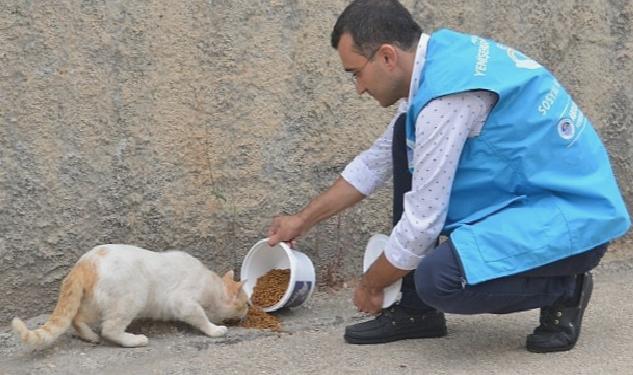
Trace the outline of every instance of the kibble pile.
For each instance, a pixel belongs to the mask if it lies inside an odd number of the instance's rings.
[[[249,309],[248,313],[244,320],[240,323],[240,327],[260,329],[269,329],[278,332],[281,328],[280,320],[276,317],[263,311],[261,307],[268,307],[276,304],[282,298],[286,291],[289,283],[290,273],[290,269],[275,269],[270,271],[258,278],[251,297],[251,301],[252,305]]]
[[[264,329],[268,329],[274,331],[278,331],[282,328],[279,320],[277,317],[267,313],[263,311],[260,307],[256,306],[251,306],[244,320],[240,321],[240,326],[245,328]]]

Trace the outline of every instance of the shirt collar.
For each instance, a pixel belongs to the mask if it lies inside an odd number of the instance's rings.
[[[416,52],[411,79],[410,87],[409,92],[409,97],[400,101],[399,107],[399,111],[402,112],[408,111],[409,105],[416,94],[419,87],[421,76],[422,71],[425,63],[427,47],[429,39],[429,35],[425,33],[422,33],[419,40],[417,47]]]

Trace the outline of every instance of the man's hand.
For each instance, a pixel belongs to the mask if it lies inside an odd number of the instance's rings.
[[[383,252],[363,275],[357,288],[355,289],[353,301],[359,311],[375,314],[381,311],[384,298],[384,288],[390,285],[397,280],[403,277],[411,271],[407,270],[402,270],[395,267],[389,262]]]
[[[306,207],[297,213],[289,216],[285,215],[275,217],[268,231],[268,245],[273,246],[280,242],[289,242],[293,244],[295,238],[306,233],[311,228],[319,222],[332,216],[344,209],[349,207],[366,197],[341,177],[339,177],[333,185],[326,191],[322,193],[311,201]]]
[[[382,310],[382,306],[384,297],[384,290],[380,288],[370,288],[362,284],[362,281],[356,288],[354,293],[353,302],[358,309],[358,311],[373,314],[378,314]]]
[[[298,215],[294,215],[290,216],[276,216],[273,221],[268,230],[268,246],[274,246],[280,242],[290,242],[292,247],[294,247],[294,239],[302,234],[307,230],[305,227],[305,220]]]

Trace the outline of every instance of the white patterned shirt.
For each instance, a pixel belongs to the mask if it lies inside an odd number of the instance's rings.
[[[473,91],[454,94],[435,99],[428,103],[420,113],[416,121],[416,143],[414,148],[413,163],[412,190],[406,193],[403,200],[404,210],[401,219],[393,229],[385,249],[386,258],[396,268],[407,270],[415,269],[425,254],[432,249],[445,222],[453,179],[464,144],[468,138],[478,135],[490,111],[496,102],[496,95],[486,91]],[[376,140],[370,148],[364,151],[348,164],[342,173],[342,177],[364,195],[370,195],[389,180],[393,175],[392,154],[392,146],[393,126],[399,115],[407,111],[411,100],[416,94],[422,69],[425,61],[426,47],[430,36],[423,33],[417,47],[408,101],[403,98],[394,117],[381,137]]]

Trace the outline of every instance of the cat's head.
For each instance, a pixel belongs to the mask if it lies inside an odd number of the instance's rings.
[[[233,270],[229,270],[222,278],[225,291],[225,302],[223,314],[223,318],[226,320],[239,320],[246,316],[248,312],[249,300],[247,295],[243,288],[244,281],[234,281],[234,274]]]

